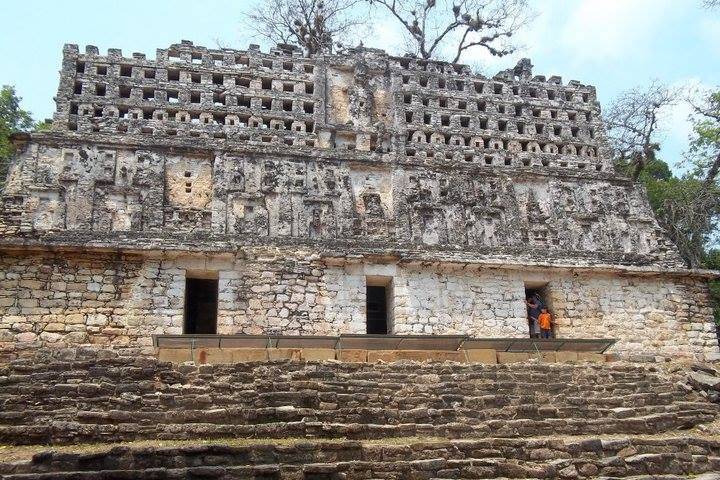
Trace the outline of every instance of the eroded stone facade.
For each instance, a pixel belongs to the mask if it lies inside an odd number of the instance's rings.
[[[218,333],[336,334],[365,332],[365,288],[369,281],[382,281],[392,291],[390,320],[392,333],[526,336],[525,287],[543,285],[562,337],[619,338],[616,352],[711,357],[718,351],[705,285],[706,273],[685,271],[676,250],[659,228],[641,188],[614,172],[605,143],[594,87],[533,75],[528,60],[490,79],[472,74],[466,66],[391,57],[380,51],[361,49],[342,55],[304,58],[291,49],[210,50],[185,42],[160,50],[153,61],[138,53],[129,58],[113,48],[104,56],[91,46],[82,55],[73,44],[65,47],[53,130],[18,139],[20,149],[1,197],[0,343],[10,355],[29,347],[92,344],[148,351],[151,334],[182,333],[186,277],[194,272],[214,272],[218,279]]]

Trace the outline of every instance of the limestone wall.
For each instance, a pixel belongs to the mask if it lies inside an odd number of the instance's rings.
[[[208,49],[184,42],[157,51],[156,59],[112,49],[102,56],[96,47],[65,46],[52,130],[14,137],[17,149],[0,197],[0,339],[7,354],[43,346],[94,345],[148,352],[151,335],[183,333],[186,276],[211,273],[218,281],[218,334],[333,334],[366,332],[366,284],[385,285],[390,292],[391,331],[401,334],[468,334],[478,336],[526,336],[524,303],[526,282],[545,287],[563,337],[619,337],[618,352],[711,355],[718,352],[704,282],[708,274],[686,270],[676,248],[658,225],[642,187],[614,171],[594,87],[533,74],[528,60],[490,78],[472,74],[467,66],[387,56],[384,52],[361,48],[339,55],[302,57],[298,51],[280,47],[267,54],[254,47],[246,51]]]
[[[81,142],[62,146],[33,144],[16,159],[0,202],[0,237],[17,238],[56,236],[58,241],[73,244],[78,234],[94,238],[106,237],[114,247],[138,246],[137,235],[127,241],[122,234],[139,234],[153,237],[197,233],[231,242],[266,241],[289,238],[320,244],[336,241],[361,241],[378,246],[434,246],[451,251],[458,246],[486,255],[508,253],[546,259],[557,255],[575,262],[583,258],[613,263],[649,263],[678,267],[681,263],[678,254],[656,222],[642,189],[624,179],[522,172],[502,172],[474,166],[460,166],[452,170],[406,164],[365,165],[346,160],[294,158],[286,154],[271,155],[258,153],[216,154],[169,153],[138,148],[101,147]]]
[[[326,251],[330,242],[364,242],[373,248],[434,247],[450,252],[469,251],[478,257],[496,256],[517,262],[561,256],[570,264],[587,261],[617,265],[637,264],[682,268],[682,259],[655,220],[643,189],[615,171],[604,138],[604,129],[594,87],[556,77],[533,76],[529,60],[490,78],[472,74],[467,66],[387,56],[384,52],[359,48],[342,55],[302,58],[297,51],[280,47],[266,54],[253,47],[247,51],[208,49],[184,42],[157,51],[155,60],[138,53],[126,58],[115,48],[103,55],[91,45],[82,54],[74,44],[65,46],[53,128],[21,141],[0,199],[0,245],[34,238],[41,244],[78,245],[78,235],[93,240],[104,239],[113,248],[136,248],[149,236],[153,247],[187,249],[186,233],[236,243],[300,240]]]
[[[182,256],[157,258],[107,254],[38,254],[7,252],[0,257],[0,350],[4,358],[37,348],[88,345],[151,353],[151,334],[182,334],[186,273],[215,271],[219,279],[218,334],[316,334],[365,333],[365,282],[388,285],[391,295],[392,334],[465,334],[483,337],[521,337],[527,335],[524,301],[526,284],[534,286],[546,283],[545,292],[557,321],[557,335],[566,338],[618,338],[615,353],[636,355],[691,356],[710,359],[719,354],[705,285],[699,280],[639,277],[621,277],[603,274],[499,270],[433,265],[338,263],[308,252],[273,251],[261,250],[234,256]]]

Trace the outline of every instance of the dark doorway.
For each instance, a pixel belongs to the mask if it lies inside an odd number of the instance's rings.
[[[385,286],[366,286],[366,293],[367,329],[367,334],[388,334],[388,329],[387,290]]]
[[[218,285],[218,280],[214,279],[186,278],[185,301],[185,317],[184,334],[215,334],[217,330]]]
[[[529,336],[535,338],[540,338],[539,328],[531,320],[531,315],[537,316],[543,308],[547,308],[549,312],[550,310],[547,299],[547,285],[531,286],[526,285],[525,290],[525,296],[527,309],[528,325]],[[538,306],[535,307],[529,305],[530,300],[531,302]],[[554,331],[552,336],[554,337]]]

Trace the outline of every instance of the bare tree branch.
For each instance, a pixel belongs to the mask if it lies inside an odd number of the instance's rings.
[[[352,40],[356,27],[363,25],[363,21],[353,16],[352,9],[364,0],[259,0],[254,9],[245,15],[245,26],[257,36],[276,44],[288,44],[297,46],[303,49],[306,55],[321,53],[330,53],[343,41]]]
[[[527,0],[363,0],[370,4],[379,6],[391,13],[404,29],[407,38],[411,39],[415,49],[413,53],[424,59],[437,58],[458,62],[467,51],[479,46],[495,56],[502,56],[515,52],[515,47],[509,44],[503,44],[500,40],[507,40],[528,23],[533,15],[529,8]]]
[[[657,137],[659,130],[658,122],[662,110],[676,103],[677,92],[657,82],[653,82],[646,90],[635,89],[624,92],[616,98],[604,115],[609,139],[617,160],[628,162],[633,166],[633,179],[637,180],[646,165],[656,159],[656,154],[660,147]]]

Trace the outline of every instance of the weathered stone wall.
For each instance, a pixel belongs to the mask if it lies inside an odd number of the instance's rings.
[[[185,281],[188,274],[213,272],[219,285],[217,333],[364,334],[367,283],[390,286],[391,328],[398,334],[463,334],[500,337],[525,336],[525,282],[545,288],[562,337],[618,337],[617,352],[710,356],[718,354],[704,280],[712,274],[686,271],[679,255],[657,223],[642,188],[613,171],[594,87],[533,74],[528,60],[491,78],[472,74],[467,66],[392,57],[377,50],[355,49],[344,55],[305,57],[290,49],[211,50],[184,42],[158,51],[155,60],[136,53],[129,59],[113,48],[104,56],[90,45],[83,55],[75,45],[65,46],[53,130],[16,138],[19,148],[0,198],[0,282],[0,338],[7,353],[35,347],[89,344],[148,351],[151,333],[183,333]]]
[[[183,334],[184,281],[188,272],[219,272],[218,332],[222,334],[314,334],[365,333],[365,287],[369,281],[389,285],[391,293],[391,334],[465,334],[483,337],[521,337],[527,335],[524,300],[526,284],[546,284],[545,292],[557,322],[557,335],[566,338],[618,338],[615,353],[631,355],[688,356],[711,359],[719,353],[705,284],[697,280],[635,277],[619,279],[607,274],[524,271],[429,265],[347,263],[340,265],[310,252],[262,249],[237,256],[193,256],[171,255],[157,258],[115,254],[38,254],[6,253],[0,259],[0,344],[6,357],[41,347],[63,348],[82,344],[151,353],[151,334]]]
[[[331,333],[339,327],[324,322],[321,295],[321,264],[317,261],[290,258],[271,253],[250,261],[227,258],[143,258],[121,254],[31,254],[20,252],[4,252],[0,257],[0,339],[4,353],[41,347],[63,347],[86,344],[104,348],[121,348],[148,353],[152,351],[151,334],[183,334],[185,282],[187,272],[219,271],[218,333],[234,334],[289,333]]]
[[[464,66],[391,57],[380,51],[360,49],[347,55],[298,58],[296,52],[278,49],[266,54],[257,51],[210,50],[184,42],[159,51],[153,61],[138,53],[127,59],[116,49],[103,56],[92,46],[82,55],[75,46],[65,46],[53,131],[36,135],[14,162],[2,199],[0,233],[22,237],[81,232],[87,234],[202,232],[226,238],[297,238],[316,242],[364,239],[385,247],[403,244],[484,249],[483,255],[513,249],[547,256],[551,251],[572,259],[604,253],[613,262],[681,266],[679,257],[658,226],[641,188],[615,173],[605,147],[602,123],[594,88],[572,81],[565,85],[558,77],[532,76],[529,61],[491,78],[474,75]]]
[[[72,234],[76,232],[103,234],[134,232],[155,235],[162,233],[202,232],[222,238],[295,238],[318,242],[340,239],[359,239],[383,244],[463,246],[492,253],[513,249],[545,256],[551,251],[571,258],[605,251],[620,263],[628,255],[661,265],[679,265],[677,254],[656,223],[642,190],[622,179],[572,176],[551,176],[518,172],[479,171],[477,166],[450,170],[411,165],[365,165],[349,161],[304,159],[255,153],[215,155],[182,154],[74,143],[61,146],[34,144],[16,160],[3,198],[9,203],[21,199],[17,214],[9,206],[2,215],[6,235]]]

